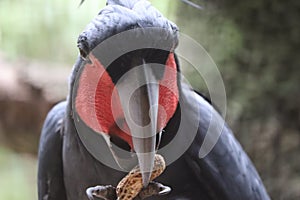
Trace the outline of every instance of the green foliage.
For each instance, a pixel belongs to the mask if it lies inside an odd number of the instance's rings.
[[[37,199],[36,186],[35,188],[36,182],[36,163],[34,159],[28,156],[22,156],[11,152],[1,147],[0,148],[0,178],[1,176],[0,183],[0,199],[7,200],[13,200],[26,199],[30,200]]]
[[[200,11],[182,4],[179,8],[177,21],[182,31],[189,34],[205,47],[216,62],[222,74],[226,88],[228,107],[227,115],[231,126],[242,144],[256,165],[273,199],[299,199],[300,191],[294,188],[300,184],[299,158],[300,146],[300,106],[299,102],[300,96],[300,70],[299,66],[300,60],[300,28],[299,24],[300,18],[300,2],[291,0],[284,1],[276,0],[252,0],[238,1],[232,0],[218,1],[214,0],[205,2],[199,0],[194,1],[206,8]],[[195,86],[205,93],[205,87],[200,79],[194,76],[193,72],[189,74]]]
[[[177,0],[176,1],[172,0],[149,0],[156,9],[157,9],[164,14],[164,16],[171,20],[175,20],[176,16],[176,10],[178,2]]]
[[[185,4],[179,4],[181,5],[177,12],[177,16],[176,21],[178,23],[181,32],[190,36],[198,42],[209,54],[216,63],[221,73],[225,68],[223,64],[226,63],[226,69],[228,73],[222,73],[224,80],[231,78],[235,69],[232,63],[231,59],[239,52],[242,47],[243,43],[243,37],[242,33],[233,21],[229,18],[225,18],[222,15],[218,14],[215,8],[205,6],[205,10],[198,10],[192,7]],[[191,81],[194,88],[207,94],[205,83],[201,81],[201,83],[196,81],[200,78],[190,66],[186,66],[186,64],[181,65]],[[200,2],[197,4],[202,5],[202,3]],[[193,56],[199,56],[198,54]]]
[[[67,0],[63,1],[55,0],[46,1],[34,0],[21,1],[1,0],[0,3],[0,49],[6,53],[12,59],[18,59],[21,57],[27,57],[42,60],[67,63],[71,66],[74,62],[78,54],[77,46],[77,37],[82,32],[85,27],[97,14],[101,8],[105,6],[105,0],[87,0],[79,7],[80,0]],[[172,13],[168,3],[172,0],[163,1],[153,0],[153,4],[162,12],[171,17]],[[176,7],[172,6],[174,10]]]
[[[0,44],[2,51],[6,52],[12,58],[17,59],[20,57],[28,57],[41,59],[60,62],[66,62],[73,63],[77,55],[76,41],[79,34],[84,28],[87,23],[98,13],[100,7],[104,5],[103,1],[90,0],[85,2],[81,7],[78,7],[79,1],[68,0],[64,1],[52,0],[41,1],[37,0],[19,1],[2,0],[0,3]]]
[[[24,1],[18,1],[2,0],[0,3],[0,46],[3,51],[9,54],[11,58],[28,57],[60,62],[66,62],[73,63],[77,55],[77,49],[76,44],[78,36],[88,22],[98,13],[99,9],[104,5],[104,1],[88,0],[82,6],[78,7],[79,1],[78,2],[71,0],[61,1],[57,0],[45,1],[34,0]]]

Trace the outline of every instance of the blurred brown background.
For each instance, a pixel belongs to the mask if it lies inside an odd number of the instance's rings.
[[[300,44],[300,2],[295,0],[246,0],[242,1],[226,0],[193,0],[205,8],[200,11],[177,0],[153,1],[153,4],[168,17],[177,23],[182,32],[192,37],[205,48],[216,63],[222,75],[226,87],[228,111],[227,120],[239,140],[255,164],[273,200],[300,200]],[[66,98],[68,75],[77,56],[76,39],[87,23],[96,15],[105,2],[93,0],[86,1],[82,6],[78,7],[79,1],[67,0],[63,2],[57,0],[45,1],[32,0],[20,1],[1,0],[0,5],[0,193],[0,199],[37,199],[36,190],[36,156],[41,126],[48,110],[56,103]],[[195,88],[207,94],[206,87],[189,66],[182,66]]]

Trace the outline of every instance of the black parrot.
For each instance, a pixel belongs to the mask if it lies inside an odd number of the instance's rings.
[[[137,164],[141,167],[143,183],[145,187],[149,184],[154,157],[156,151],[164,156],[168,165],[163,174],[157,178],[158,182],[168,185],[172,190],[169,194],[162,196],[153,196],[148,199],[215,200],[266,200],[270,199],[255,168],[227,125],[219,129],[224,121],[208,101],[188,87],[181,79],[178,59],[175,51],[178,41],[178,31],[177,26],[165,18],[145,0],[108,0],[107,5],[87,27],[78,40],[80,55],[71,73],[67,101],[58,104],[48,114],[41,135],[38,160],[38,200],[87,200],[86,189],[96,185],[116,185],[128,173],[125,171]],[[213,132],[222,131],[211,151],[203,158],[198,156],[209,130]],[[213,142],[214,137],[208,137],[208,142]]]

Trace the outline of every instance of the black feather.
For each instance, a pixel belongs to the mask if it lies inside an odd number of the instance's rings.
[[[270,200],[255,168],[227,125],[223,127],[221,134],[216,144],[206,157],[200,159],[199,152],[209,126],[212,125],[213,135],[217,132],[219,126],[225,122],[211,105],[204,99],[182,83],[178,75],[178,84],[180,103],[174,115],[165,127],[161,143],[162,147],[174,142],[170,155],[165,155],[166,161],[180,151],[181,156],[166,168],[165,172],[158,178],[159,182],[171,186],[172,192],[166,196],[158,196],[150,197],[149,200],[171,199],[206,200],[230,200],[234,199],[251,200]],[[92,145],[100,155],[92,155],[83,144],[76,129],[74,119],[78,123],[83,123],[73,115],[73,94],[76,90],[75,85],[77,77],[86,63],[80,56],[73,69],[70,79],[69,97],[67,101],[56,106],[50,112],[45,122],[41,137],[39,151],[38,182],[39,200],[47,199],[52,200],[79,199],[88,200],[85,191],[88,187],[99,185],[116,185],[127,173],[110,167],[97,160],[95,156],[113,159],[105,140],[98,134],[87,128],[83,129],[87,137],[93,138]],[[145,0],[136,1],[109,0],[108,4],[88,26],[78,39],[78,44],[85,56],[89,54],[99,43],[115,34],[131,28],[152,26],[164,28],[170,33],[170,41],[176,43],[176,34],[178,30],[176,25],[166,19]],[[144,49],[140,52],[143,56],[159,63],[164,63],[167,54],[159,52],[159,56],[151,56],[153,52]],[[158,37],[150,37],[150,42],[162,42]],[[126,149],[122,142],[112,138],[113,141]],[[104,49],[102,53],[113,51],[115,46],[111,46],[110,50]],[[187,149],[180,148],[189,141]],[[217,121],[211,122],[212,116],[217,117]],[[124,40],[122,46],[130,41]],[[127,60],[126,56],[118,61]],[[179,70],[178,60],[175,56],[177,65]],[[156,57],[162,59],[157,61]]]

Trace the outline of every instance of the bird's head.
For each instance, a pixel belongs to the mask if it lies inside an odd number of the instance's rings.
[[[122,166],[122,160],[112,146],[116,145],[122,149],[136,153],[138,163],[142,172],[143,183],[145,187],[149,182],[154,162],[154,155],[159,145],[163,130],[175,112],[179,99],[177,77],[177,62],[175,58],[174,51],[178,41],[177,34],[178,30],[175,24],[165,18],[145,0],[123,1],[108,1],[108,4],[88,26],[84,32],[79,36],[78,44],[83,62],[78,72],[79,76],[75,98],[75,108],[81,120],[93,130],[103,135],[112,151],[117,162]]]

